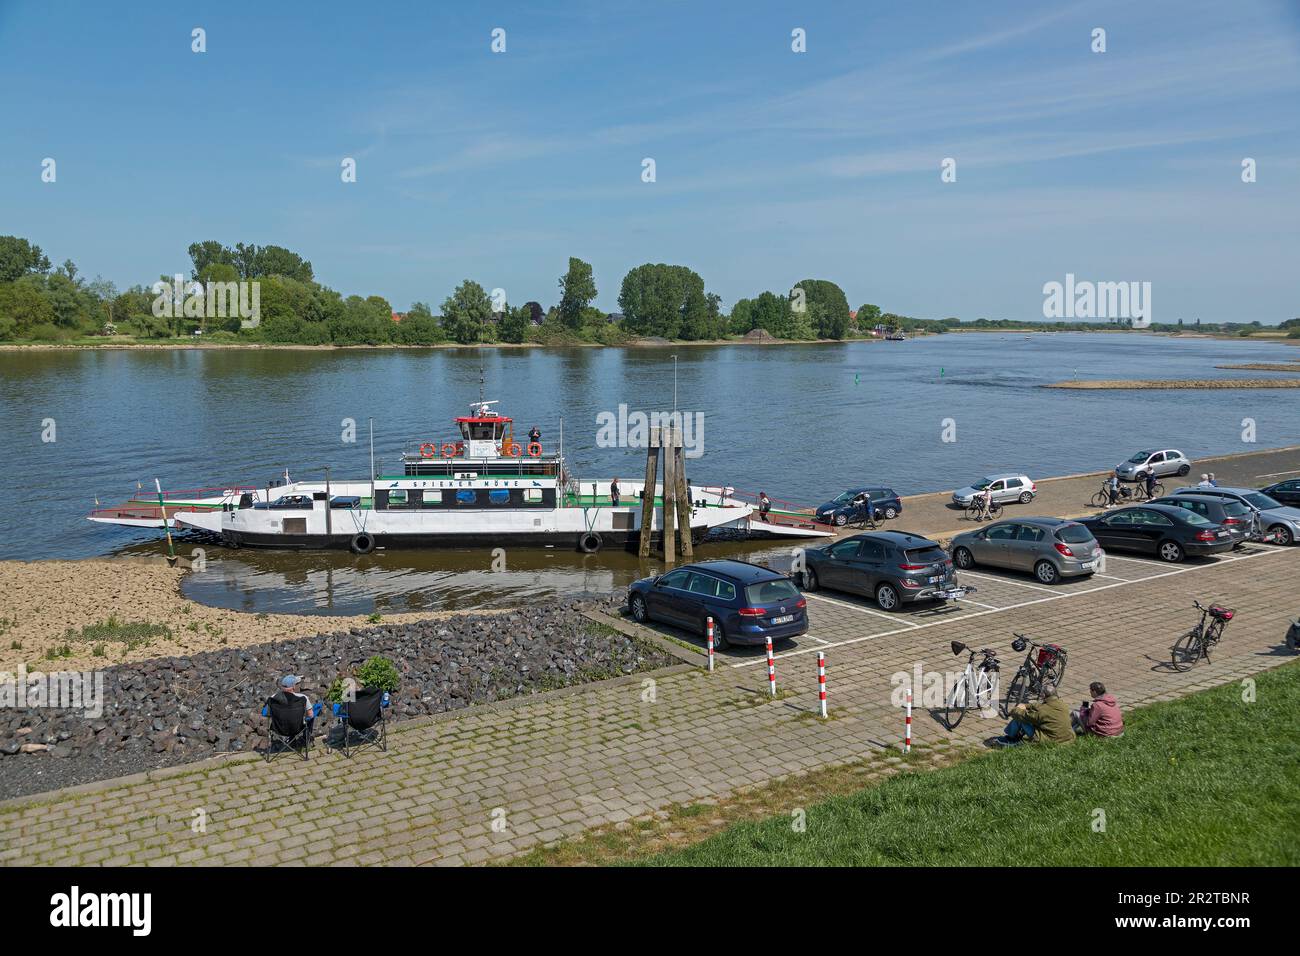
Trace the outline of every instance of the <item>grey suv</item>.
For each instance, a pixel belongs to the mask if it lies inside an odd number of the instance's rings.
[[[915,534],[891,531],[859,534],[836,542],[824,548],[806,550],[802,584],[808,592],[824,587],[873,597],[883,611],[896,611],[905,603],[921,600],[946,600],[960,597],[976,589],[957,586],[950,557],[937,543]]]
[[[1228,529],[1235,545],[1240,545],[1247,540],[1251,532],[1252,520],[1252,508],[1240,500],[1215,495],[1188,493],[1180,493],[1175,495],[1154,499],[1151,503],[1169,505],[1183,508],[1201,515],[1212,523],[1222,525]]]
[[[1137,453],[1114,468],[1116,476],[1122,480],[1136,481],[1145,477],[1147,473],[1153,473],[1157,477],[1173,475],[1184,476],[1191,472],[1192,463],[1181,451],[1174,449],[1148,449]]]
[[[1247,488],[1217,487],[1204,488],[1199,486],[1176,489],[1174,496],[1187,494],[1216,496],[1242,502],[1259,513],[1261,527],[1275,536],[1274,540],[1281,545],[1292,545],[1300,536],[1300,509],[1284,505],[1262,492]]]
[[[1043,584],[1055,584],[1064,578],[1090,575],[1096,572],[1103,552],[1092,534],[1085,526],[1075,521],[1049,517],[1031,517],[1000,521],[976,531],[965,532],[954,537],[951,543],[953,561],[958,569],[967,570],[980,564],[1030,572]]]

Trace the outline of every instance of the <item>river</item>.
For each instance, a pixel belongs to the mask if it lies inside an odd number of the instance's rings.
[[[950,489],[990,471],[1016,469],[1040,477],[1106,468],[1145,445],[1173,445],[1196,457],[1300,442],[1300,404],[1292,391],[1075,391],[1038,388],[1063,379],[1261,377],[1259,372],[1215,370],[1215,364],[1300,360],[1300,351],[1281,343],[1098,333],[959,333],[895,342],[801,345],[538,349],[318,350],[70,350],[0,352],[0,437],[11,496],[0,511],[0,558],[29,560],[159,552],[164,546],[155,534],[95,525],[84,519],[96,501],[112,504],[159,477],[168,489],[264,482],[288,469],[293,476],[366,477],[369,457],[368,420],[374,419],[375,455],[391,474],[403,446],[448,437],[453,419],[484,391],[524,431],[536,423],[548,447],[558,441],[561,417],[570,469],[578,476],[642,476],[644,450],[597,446],[599,415],[672,409],[675,377],[678,409],[699,414],[702,456],[687,463],[694,484],[726,484],[812,505],[856,484],[889,484],[903,494]],[[618,586],[647,571],[631,557],[510,549],[506,571],[489,573],[486,553],[397,551],[369,556],[209,550],[208,571],[188,577],[185,591],[198,601],[251,610],[336,613],[495,605]],[[707,544],[704,555],[753,553],[754,545]],[[1257,445],[1242,445],[1243,419],[1254,421]]]

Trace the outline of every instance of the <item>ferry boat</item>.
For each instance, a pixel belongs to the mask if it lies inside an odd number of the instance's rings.
[[[497,402],[480,400],[471,406],[471,415],[456,418],[456,438],[443,443],[425,442],[402,453],[402,472],[360,481],[294,481],[287,474],[263,487],[244,486],[158,494],[156,500],[143,492],[120,506],[92,510],[89,520],[104,524],[207,532],[228,546],[285,549],[347,548],[360,555],[379,549],[522,545],[563,547],[593,553],[606,546],[627,547],[640,541],[644,481],[618,479],[620,498],[616,505],[611,498],[611,480],[578,480],[567,472],[562,451],[547,452],[539,442],[516,440],[513,420],[492,408]],[[754,505],[736,497],[729,487],[691,487],[690,530],[696,544],[717,527],[766,536],[825,536],[809,522],[759,520]],[[661,485],[650,492],[652,530],[657,540],[663,528]]]

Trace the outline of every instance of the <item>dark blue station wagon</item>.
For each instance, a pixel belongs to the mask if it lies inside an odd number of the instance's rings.
[[[721,649],[730,644],[763,644],[769,635],[774,642],[802,635],[808,630],[806,601],[789,577],[767,568],[735,560],[715,560],[686,565],[655,577],[636,581],[629,588],[629,611],[637,622],[656,620],[705,636],[707,617],[713,616],[715,647]]]

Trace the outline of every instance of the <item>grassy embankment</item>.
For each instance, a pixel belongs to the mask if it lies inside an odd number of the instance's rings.
[[[1255,702],[1243,702],[1244,687],[1236,682],[1127,714],[1127,735],[1115,740],[1085,739],[1064,747],[1029,746],[986,753],[941,769],[890,776],[877,785],[844,793],[835,787],[845,779],[842,769],[827,771],[830,798],[776,808],[757,790],[753,802],[768,804],[769,817],[718,829],[691,825],[694,819],[718,815],[715,807],[681,808],[659,826],[678,831],[657,842],[636,829],[607,830],[523,858],[522,863],[618,863],[712,866],[911,865],[1014,866],[1046,865],[1165,866],[1297,865],[1300,861],[1300,744],[1295,715],[1300,711],[1300,663],[1257,674]],[[815,795],[815,773],[799,779],[800,796]],[[806,808],[806,832],[793,828],[792,809]],[[647,856],[638,850],[666,845],[675,849]]]

